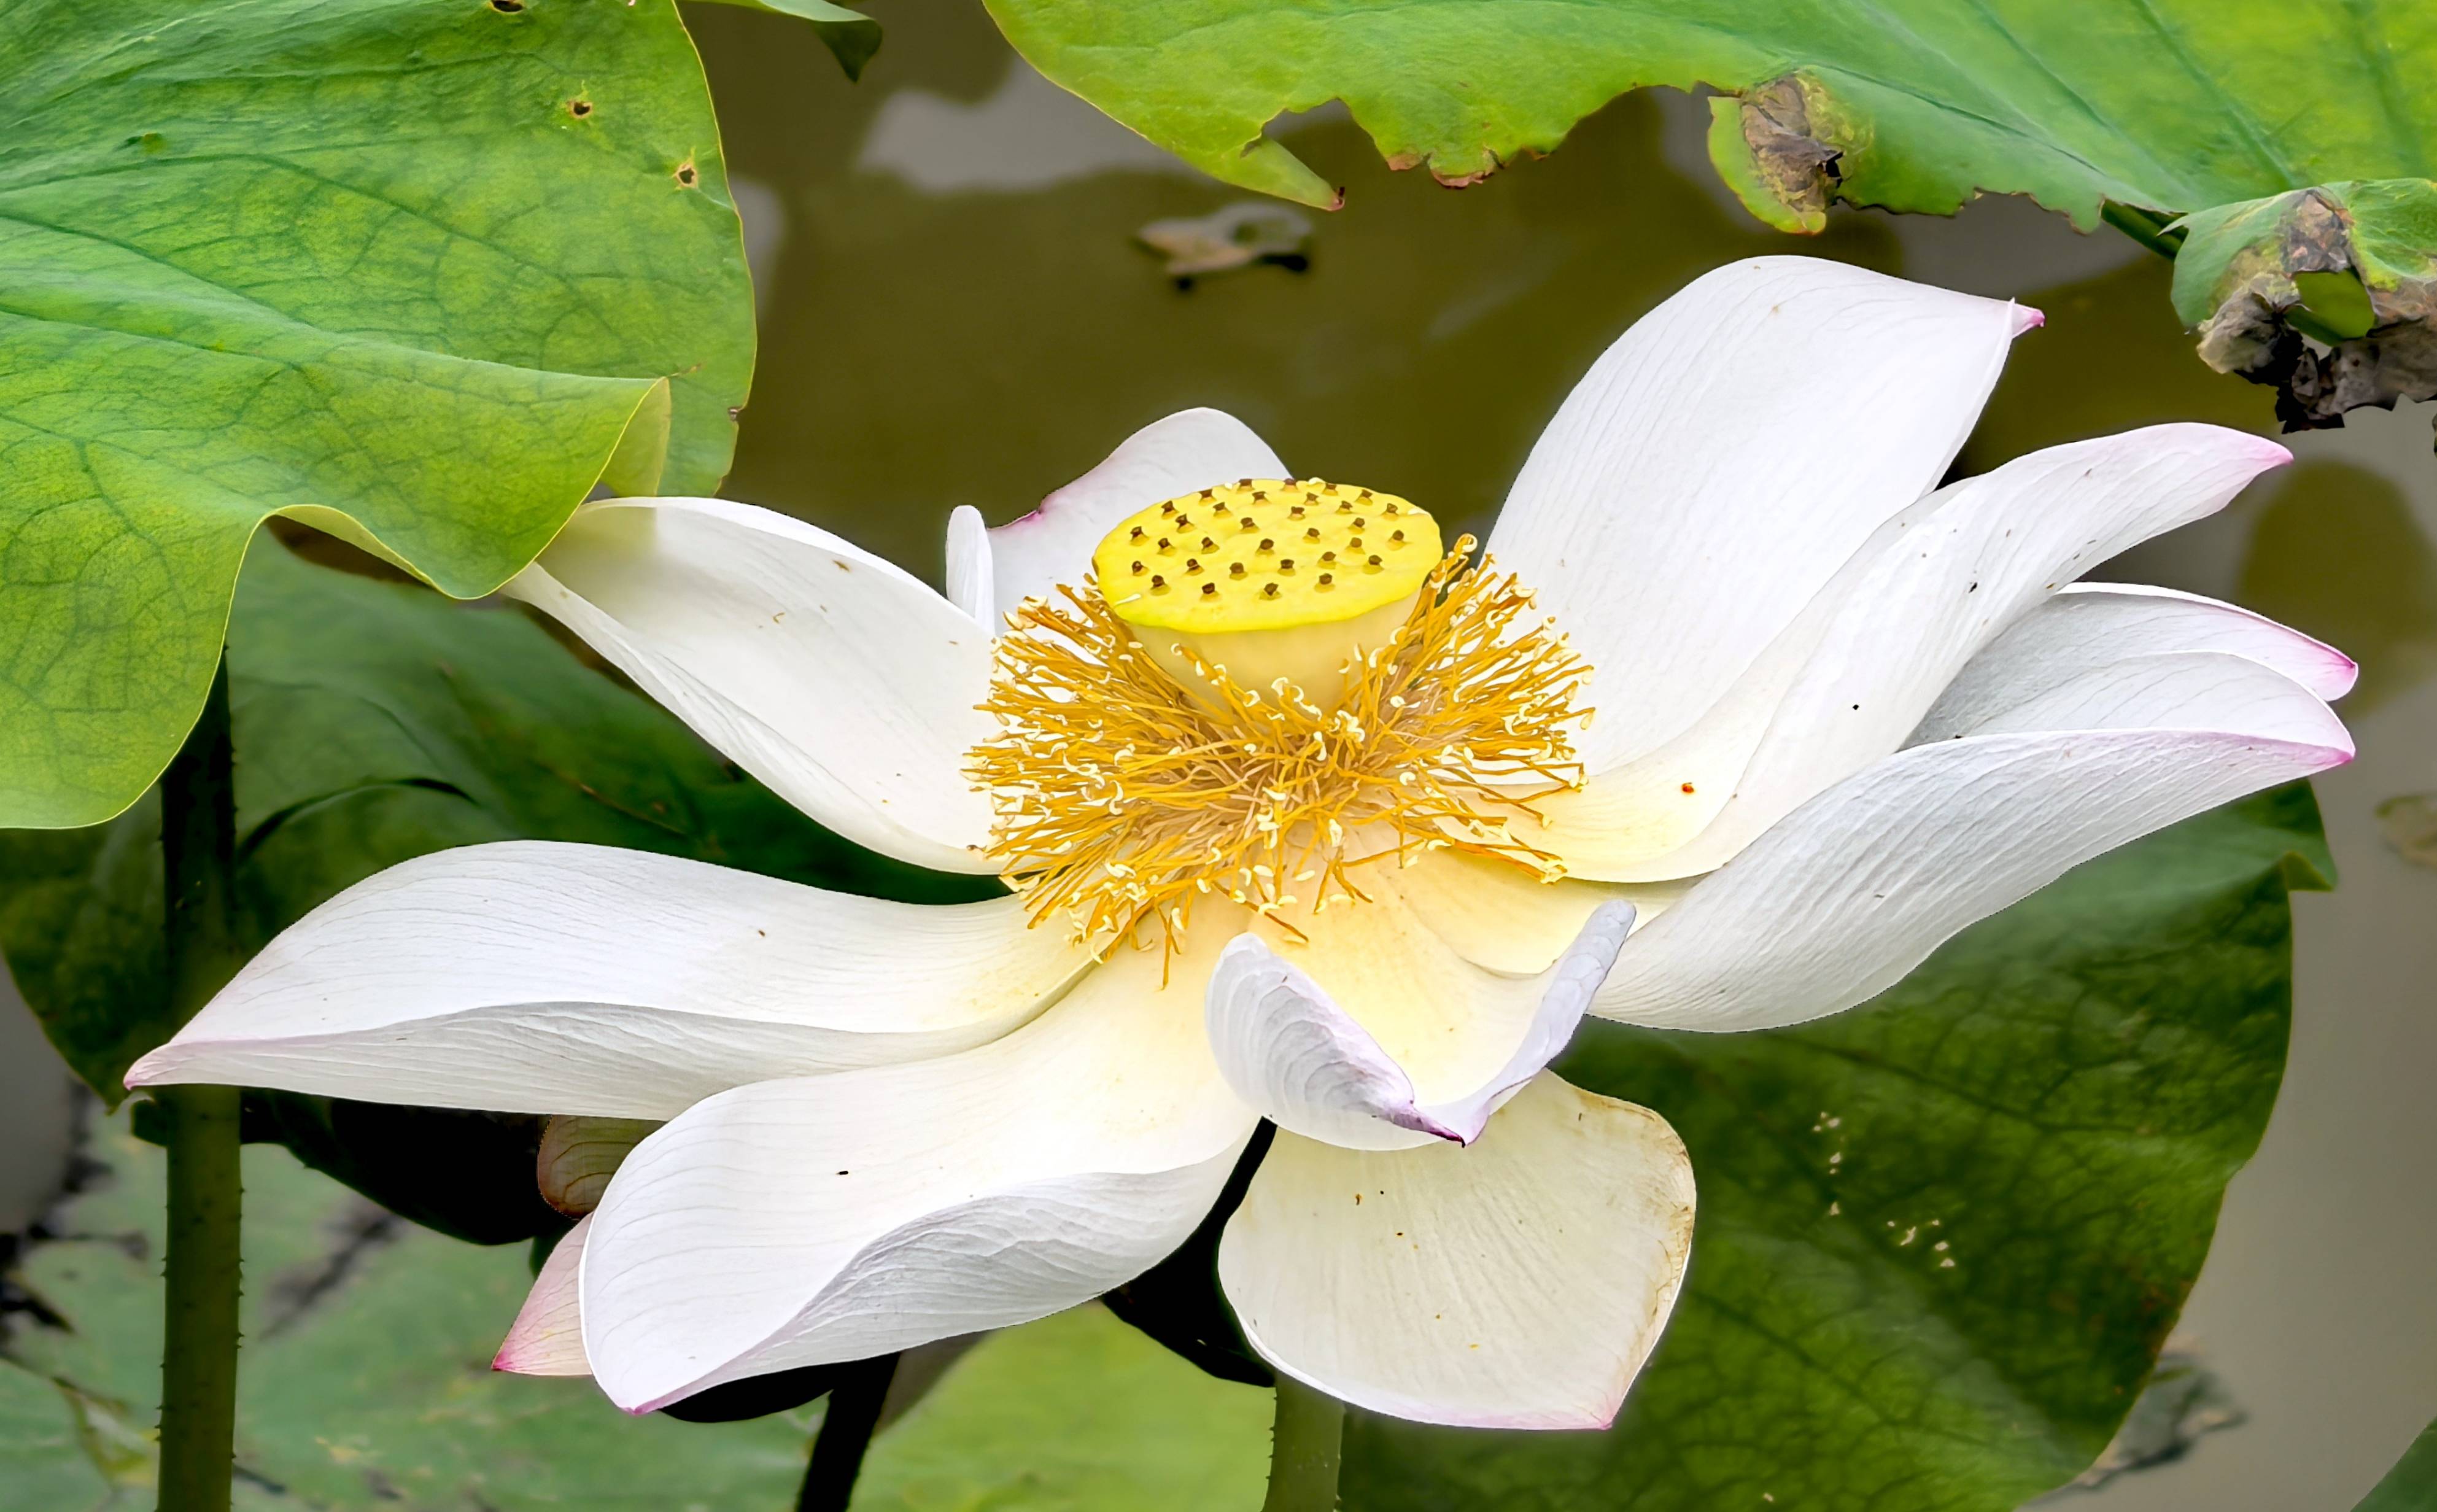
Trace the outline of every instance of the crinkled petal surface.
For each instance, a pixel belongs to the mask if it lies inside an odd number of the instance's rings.
[[[668,1118],[705,1097],[749,1081],[946,1054],[993,1040],[1031,1019],[1085,967],[1086,958],[1052,930],[1028,929],[1020,898],[954,905],[918,905],[845,895],[693,861],[612,848],[517,840],[437,853],[395,866],[342,893],[278,936],[170,1042],[130,1069],[130,1085],[197,1081],[272,1087],[382,1101],[494,1110]]]
[[[1178,1246],[1208,1212],[1257,1119],[1219,1078],[1201,1024],[1201,990],[1226,922],[1199,920],[1164,989],[1162,953],[1122,948],[1030,1026],[990,1046],[932,1061],[749,1085],[705,1101],[644,1141],[619,1170],[596,1212],[583,1264],[582,1308],[587,1357],[604,1390],[623,1408],[645,1412],[727,1380],[796,1366],[866,1358],[947,1336],[1027,1321],[1088,1299],[1137,1275]]]
[[[989,571],[997,614],[1003,616],[1027,597],[1048,597],[1060,584],[1080,586],[1095,548],[1111,528],[1129,515],[1163,501],[1240,478],[1288,477],[1282,461],[1247,425],[1223,412],[1203,408],[1174,413],[1135,432],[1096,468],[1046,497],[1034,512],[988,532]],[[953,584],[984,582],[981,570],[961,565],[977,547],[971,534],[951,522],[949,576]]]
[[[1476,1084],[1445,1099],[1424,1104],[1405,1070],[1308,975],[1282,958],[1255,933],[1237,936],[1221,953],[1207,988],[1205,1016],[1219,1069],[1240,1097],[1284,1130],[1352,1149],[1396,1150],[1437,1139],[1471,1144],[1499,1108],[1564,1049],[1633,925],[1632,905],[1613,900],[1597,906],[1568,948],[1547,971],[1531,979],[1494,978],[1500,995],[1537,998],[1508,1057]],[[1464,1005],[1472,994],[1448,994],[1445,1001]]]
[[[506,1338],[492,1363],[495,1370],[528,1375],[567,1377],[590,1375],[582,1339],[578,1285],[581,1260],[592,1221],[587,1214],[563,1236],[544,1262]]]
[[[1281,1132],[1224,1231],[1218,1256],[1219,1278],[1250,1345],[1280,1371],[1368,1410],[1428,1422],[1474,1427],[1589,1429],[1608,1424],[1665,1326],[1687,1265],[1693,1229],[1694,1179],[1685,1147],[1661,1117],[1646,1109],[1583,1091],[1544,1071],[1496,1115],[1476,1145],[1359,1152]]]
[[[1489,538],[1490,553],[1534,589],[1594,669],[1588,701],[1600,713],[1580,746],[1593,774],[1664,745],[1710,707],[1879,526],[1935,487],[1974,423],[2014,335],[2037,322],[2036,312],[1814,259],[1777,255],[1732,264],[1700,277],[1637,323],[1591,367],[1534,448]]]
[[[2305,688],[2247,658],[2201,654],[2140,659],[2148,680],[2128,688],[2113,667],[2043,695],[1982,734],[1913,747],[1867,768],[1797,808],[1631,941],[1595,1001],[1593,1011],[1627,1022],[1683,1029],[1746,1030],[1800,1023],[1849,1008],[1891,986],[1958,929],[2018,900],[2092,856],[2227,800],[2347,762],[2353,746],[2337,716]]]
[[[995,729],[980,709],[991,672],[991,636],[980,623],[894,565],[823,531],[774,512],[710,499],[614,499],[585,505],[535,564],[504,589],[559,620],[714,746],[803,812],[859,844],[931,870],[988,873],[989,800],[963,775],[968,751]]]

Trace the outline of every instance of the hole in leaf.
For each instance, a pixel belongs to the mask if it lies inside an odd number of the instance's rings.
[[[566,106],[571,116],[579,119],[588,116],[594,110],[592,102],[586,98],[578,97],[570,100]]]
[[[696,184],[698,176],[696,167],[691,161],[679,166],[675,173],[676,180],[681,186],[691,187]]]
[[[524,0],[488,0],[489,5],[495,11],[505,14],[520,13],[525,8]]]

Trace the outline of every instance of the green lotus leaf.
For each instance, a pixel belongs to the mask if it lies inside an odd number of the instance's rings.
[[[2437,1423],[2423,1431],[2393,1468],[2356,1507],[2355,1512],[2430,1512],[2437,1507]]]
[[[1963,7],[1937,0],[1716,0],[1701,5],[1604,0],[1558,5],[1480,0],[1143,0],[1119,8],[1083,0],[988,0],[1004,32],[1044,74],[1206,171],[1230,182],[1326,207],[1337,192],[1262,132],[1271,118],[1341,98],[1393,167],[1422,167],[1446,183],[1469,183],[1521,156],[1553,150],[1576,122],[1625,91],[1655,85],[1721,91],[1711,154],[1756,213],[1776,222],[1808,222],[1829,197],[1899,210],[1950,213],[1980,192],[2026,193],[2092,228],[2107,201],[2178,214],[2339,179],[2426,176],[2437,132],[2437,98],[2414,84],[2437,67],[2437,26],[2414,0],[2314,7],[2266,0],[2007,0]]]
[[[1462,185],[1559,145],[1577,122],[1622,93],[1650,86],[1712,90],[1708,152],[1721,177],[1755,217],[1786,232],[1820,232],[1832,202],[1949,215],[1982,193],[2026,194],[2089,231],[2106,218],[2159,251],[2173,254],[2177,216],[2206,240],[2185,321],[2200,325],[2232,291],[2200,303],[2234,252],[2278,238],[2295,202],[2344,222],[2267,290],[2267,313],[2219,319],[2203,359],[2277,389],[2288,426],[2335,425],[2348,408],[2437,396],[2437,347],[2426,279],[2437,237],[2437,95],[2420,84],[2437,71],[2437,13],[2414,0],[2297,6],[2283,0],[1709,0],[1698,5],[1652,0],[1143,0],[1119,8],[1084,0],[986,0],[1008,39],[1044,74],[1204,171],[1239,185],[1330,208],[1342,195],[1264,131],[1277,117],[1341,99],[1391,165]],[[2376,325],[2407,334],[2330,356],[2306,351],[2303,336],[2341,346]],[[2306,298],[2291,276],[2323,271],[2337,275]]]
[[[167,763],[202,704],[247,543],[265,518],[282,514],[359,541],[460,597],[484,594],[529,561],[592,486],[708,493],[725,472],[754,356],[750,290],[704,76],[672,0],[239,0],[200,8],[179,0],[24,0],[0,13],[0,825],[91,824],[126,808]]]

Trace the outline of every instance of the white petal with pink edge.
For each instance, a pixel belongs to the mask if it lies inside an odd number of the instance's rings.
[[[1583,865],[1582,873],[1622,880],[1696,875],[1720,865],[1802,801],[1899,747],[1977,651],[2084,571],[2143,540],[2218,512],[2257,474],[2290,460],[2284,448],[2247,433],[2202,425],[2167,425],[2048,448],[1939,491],[1881,532],[1824,595],[1820,631],[1737,778],[1712,788],[1723,798],[1714,818],[1680,849],[1640,865]],[[1655,806],[1677,800],[1665,773],[1638,773]]]
[[[1087,958],[1052,930],[1031,929],[1018,897],[957,905],[916,905],[845,895],[690,860],[603,847],[520,840],[440,852],[395,866],[339,895],[275,938],[172,1041],[130,1069],[130,1085],[213,1081],[432,1106],[648,1117],[670,1117],[704,1097],[752,1081],[937,1056],[991,1041],[1031,1019],[1084,969]]]
[[[1094,469],[1047,496],[1035,511],[986,534],[995,612],[986,620],[996,630],[1002,617],[1027,597],[1049,597],[1060,584],[1080,587],[1098,541],[1121,519],[1150,505],[1223,483],[1288,476],[1278,456],[1244,423],[1220,411],[1204,408],[1179,412],[1138,431]],[[951,521],[951,581],[971,582],[980,578],[979,571],[960,569],[958,563],[976,547],[969,532]]]
[[[564,1234],[544,1262],[508,1334],[493,1361],[494,1370],[535,1376],[570,1377],[591,1374],[584,1349],[580,1317],[579,1278],[581,1260],[592,1220],[587,1214]]]
[[[980,623],[894,565],[800,520],[746,505],[709,499],[615,499],[584,505],[534,566],[502,589],[555,617],[714,746],[805,813],[861,845],[932,870],[988,873],[989,800],[963,775],[967,752],[996,727],[979,709],[991,673],[991,636]]]
[[[1673,1129],[1650,1110],[1582,1091],[1544,1072],[1499,1112],[1475,1146],[1358,1152],[1281,1132],[1224,1231],[1218,1261],[1221,1284],[1251,1345],[1277,1370],[1364,1409],[1420,1421],[1467,1427],[1593,1430],[1609,1424],[1665,1326],[1682,1280],[1693,1232],[1694,1186],[1690,1159]]]
[[[2146,586],[2073,583],[2020,620],[1974,656],[1923,717],[1907,743],[1918,744],[1968,732],[1992,716],[2099,667],[2129,658],[2170,653],[2212,651],[2245,657],[2281,673],[2326,702],[2350,693],[2358,675],[2358,664],[2335,648],[2247,609],[2178,590]]]
[[[587,1351],[603,1390],[628,1411],[649,1411],[724,1381],[797,1366],[867,1358],[948,1336],[1030,1320],[1088,1299],[1137,1275],[1178,1246],[1210,1209],[1256,1120],[1219,1078],[1201,1027],[1201,990],[1225,927],[1213,920],[1200,956],[1123,949],[1037,1021],[996,1044],[933,1061],[745,1086],[701,1103],[640,1144],[622,1167],[596,1211],[581,1283]]]
[[[1593,1012],[1630,1023],[1691,1029],[1749,1030],[1800,1023],[1847,1009],[1893,985],[1948,938],[2109,849],[2231,800],[2348,762],[2353,744],[2338,718],[2306,689],[2247,658],[2200,655],[2146,659],[2149,679],[2133,688],[2108,667],[2020,711],[2024,721],[2065,720],[2075,727],[1985,733],[1913,747],[1868,767],[1797,809],[1630,941],[1594,1002]]]
[[[1587,770],[1597,773],[1664,745],[1712,705],[1880,524],[1934,488],[1974,423],[2014,335],[2037,322],[2036,312],[1819,260],[1775,255],[1733,264],[1700,277],[1637,323],[1592,366],[1534,447],[1488,540],[1492,554],[1535,589],[1594,669],[1589,700],[1600,715],[1582,744]]]
[[[1532,978],[1504,978],[1459,966],[1475,979],[1441,997],[1459,1012],[1487,994],[1517,1001],[1499,1004],[1499,1018],[1522,1018],[1520,1035],[1507,1058],[1474,1085],[1425,1104],[1406,1070],[1309,976],[1283,958],[1254,933],[1238,936],[1221,953],[1206,992],[1206,1019],[1218,1065],[1236,1093],[1283,1130],[1355,1150],[1406,1149],[1436,1139],[1471,1144],[1499,1109],[1564,1049],[1633,925],[1633,905],[1611,900],[1596,907],[1569,945],[1546,971]],[[1526,1018],[1518,1011],[1526,1000],[1537,1003]]]

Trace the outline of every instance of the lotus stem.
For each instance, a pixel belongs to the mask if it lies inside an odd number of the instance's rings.
[[[810,1462],[797,1504],[798,1512],[846,1512],[871,1440],[877,1429],[900,1357],[892,1354],[846,1365],[831,1391],[825,1414],[812,1449]]]
[[[159,1486],[159,1512],[224,1512],[231,1506],[241,1267],[239,1091],[227,1087],[191,1085],[162,1088],[154,1094],[165,1115],[168,1152],[167,1226]],[[224,654],[201,717],[161,781],[163,846],[166,876],[165,940],[171,1004],[181,1023],[200,1009],[242,964],[233,893],[235,815],[227,670]]]
[[[1281,1373],[1277,1377],[1271,1471],[1263,1512],[1327,1512],[1337,1506],[1344,1408],[1342,1402]]]

